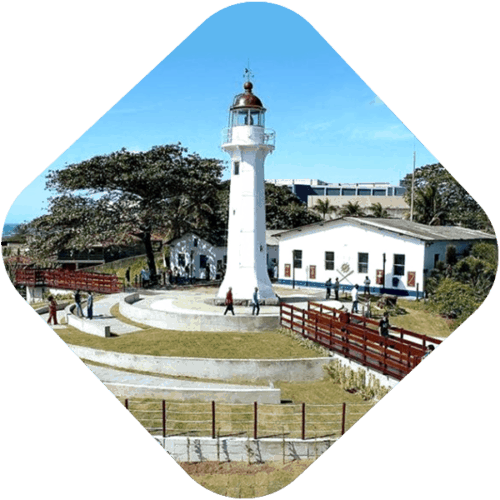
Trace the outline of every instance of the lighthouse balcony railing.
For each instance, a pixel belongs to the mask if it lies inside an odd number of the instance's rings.
[[[251,127],[252,130],[250,134],[241,134],[240,130],[237,130],[241,127],[236,127],[236,130],[232,127],[225,128],[222,133],[221,145],[233,143],[233,139],[238,142],[244,138],[248,138],[248,140],[255,141],[260,144],[271,146],[274,148],[275,144],[275,139],[276,135],[274,130],[255,126],[256,127]]]

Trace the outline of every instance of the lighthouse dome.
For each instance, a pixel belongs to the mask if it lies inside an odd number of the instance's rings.
[[[253,84],[247,80],[244,85],[245,92],[235,96],[233,103],[230,110],[241,108],[255,108],[264,109],[261,100],[257,96],[252,93]]]

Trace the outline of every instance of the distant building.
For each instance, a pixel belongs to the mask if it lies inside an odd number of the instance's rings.
[[[428,272],[435,267],[438,261],[444,261],[447,245],[454,245],[458,255],[462,255],[473,243],[481,241],[497,241],[493,235],[460,227],[440,226],[429,226],[405,220],[352,217],[346,217],[328,221],[321,222],[282,232],[277,236],[279,240],[279,284],[322,288],[327,279],[331,278],[333,283],[338,276],[343,290],[351,290],[356,283],[363,292],[363,283],[367,275],[371,279],[371,293],[385,293],[413,298],[424,291],[424,280]]]
[[[336,207],[340,207],[349,203],[358,203],[362,209],[368,212],[368,208],[373,204],[380,203],[383,208],[387,209],[389,216],[401,219],[410,208],[403,198],[407,188],[385,182],[363,183],[329,183],[316,179],[280,179],[278,180],[267,180],[268,183],[287,187],[302,201],[311,209],[315,206],[318,200],[329,200],[330,204]]]

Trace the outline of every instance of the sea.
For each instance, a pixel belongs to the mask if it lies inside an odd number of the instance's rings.
[[[18,224],[7,223],[3,226],[2,233],[2,238],[9,236],[15,229],[18,225]]]

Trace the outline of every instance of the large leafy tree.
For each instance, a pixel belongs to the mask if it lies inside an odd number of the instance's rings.
[[[492,231],[491,223],[485,213],[478,204],[469,194],[440,163],[420,167],[415,170],[414,195],[414,220],[429,225],[460,225],[468,228]],[[410,206],[411,198],[412,174],[407,174],[402,183],[406,187],[405,200]]]
[[[69,165],[63,169],[49,172],[47,180],[47,188],[56,192],[56,196],[50,199],[48,213],[30,222],[30,230],[35,233],[30,242],[30,249],[37,258],[47,257],[62,249],[85,249],[100,243],[107,246],[127,243],[138,237],[144,244],[150,271],[155,274],[156,268],[151,239],[156,234],[165,237],[177,237],[190,230],[206,233],[217,224],[215,211],[223,166],[219,160],[202,158],[196,154],[188,154],[187,149],[177,145],[156,146],[145,152],[130,152],[125,149],[106,155],[100,155],[79,163]]]

